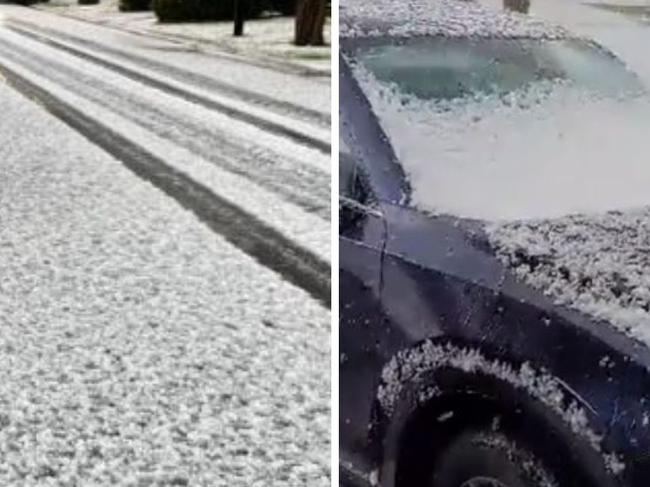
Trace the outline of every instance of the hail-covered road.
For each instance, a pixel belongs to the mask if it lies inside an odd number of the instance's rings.
[[[226,56],[196,52],[175,43],[123,33],[29,9],[0,4],[0,486],[329,486],[329,319],[330,228],[329,87],[327,80]]]

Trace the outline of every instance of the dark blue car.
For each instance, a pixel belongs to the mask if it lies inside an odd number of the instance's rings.
[[[457,26],[476,18],[475,6],[455,6],[456,30],[445,30],[450,17],[423,16],[432,2],[406,2],[412,8],[387,11],[393,3],[381,0],[372,8],[341,10],[339,230],[340,282],[340,471],[343,484],[391,487],[556,487],[649,486],[650,477],[650,353],[645,342],[608,319],[560,301],[525,275],[546,272],[559,282],[573,283],[578,270],[521,246],[499,250],[480,207],[471,215],[429,211],[416,203],[430,196],[414,194],[414,181],[395,147],[398,130],[391,133],[371,101],[366,73],[412,100],[452,102],[479,94],[500,97],[545,79],[597,85],[602,91],[635,89],[636,78],[613,56],[595,44],[555,32],[547,36],[517,31],[511,36],[491,34],[489,24],[458,31]],[[565,236],[568,220],[575,227],[621,234],[608,226],[624,213],[607,214],[607,226],[600,219],[580,227],[582,220],[546,217],[536,219],[548,235],[557,230],[572,243],[578,236]],[[620,303],[631,292],[619,278],[606,289]],[[589,293],[597,284],[585,270],[573,290]],[[647,299],[637,292],[635,313],[643,320],[650,309]],[[648,228],[628,227],[624,229],[648,244]],[[496,27],[526,20],[494,16]],[[471,201],[468,195],[452,196],[450,205]],[[544,45],[553,47],[553,62],[547,62]],[[570,69],[554,62],[570,55]],[[523,222],[506,227],[517,230],[534,224]]]

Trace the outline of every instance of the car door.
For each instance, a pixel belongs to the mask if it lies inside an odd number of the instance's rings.
[[[347,154],[341,154],[339,175],[340,181],[339,206],[339,242],[340,364],[340,432],[341,450],[347,456],[363,455],[366,449],[368,429],[379,367],[374,332],[384,322],[380,304],[381,262],[385,236],[385,223],[379,206],[373,196],[361,167]]]

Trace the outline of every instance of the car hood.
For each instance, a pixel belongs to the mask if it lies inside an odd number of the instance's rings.
[[[412,208],[383,202],[382,209],[388,223],[388,235],[385,252],[395,255],[420,267],[434,269],[462,280],[474,282],[495,291],[499,290],[504,277],[504,265],[495,258],[494,252],[490,247],[480,222],[444,216],[432,216]]]
[[[606,321],[631,338],[650,346],[650,207],[592,215],[576,215],[559,218],[488,224],[485,228],[485,236],[499,259],[521,280],[533,288],[542,292],[556,304],[579,312],[599,321]]]

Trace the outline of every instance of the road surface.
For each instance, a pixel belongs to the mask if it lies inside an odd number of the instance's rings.
[[[226,56],[206,55],[175,43],[127,34],[29,9],[0,4],[0,432],[0,485],[31,486],[329,486],[330,419],[329,302],[330,231],[329,88],[327,80],[307,78]]]

